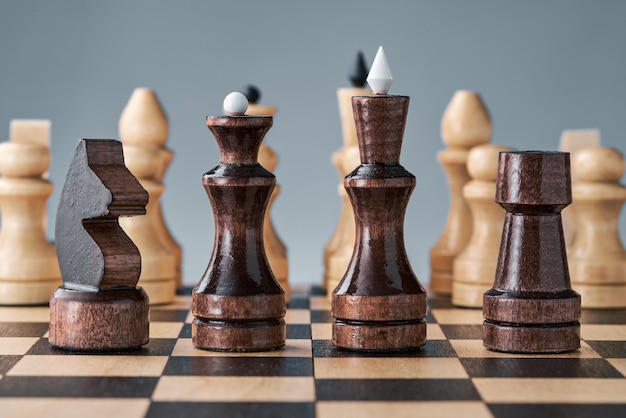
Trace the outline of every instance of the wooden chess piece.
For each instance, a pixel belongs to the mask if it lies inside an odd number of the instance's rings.
[[[505,212],[501,206],[494,202],[496,187],[496,178],[499,152],[513,150],[509,147],[489,144],[477,145],[470,150],[467,160],[467,169],[471,179],[463,188],[463,195],[471,210],[473,224],[471,237],[467,245],[454,261],[453,273],[452,304],[459,306],[477,308],[482,308],[484,293],[491,288],[494,280],[504,220]]]
[[[263,221],[268,201],[276,182],[275,176],[258,164],[258,151],[264,136],[273,124],[272,116],[244,116],[248,101],[242,93],[231,93],[226,97],[224,105],[226,116],[207,116],[206,123],[219,144],[221,163],[203,176],[203,183],[212,206],[215,220],[215,237],[213,251],[206,271],[192,293],[192,312],[195,317],[192,324],[192,342],[198,348],[221,351],[257,351],[277,349],[285,345],[286,329],[284,318],[286,309],[284,292],[274,277],[265,254],[263,238]]]
[[[485,293],[483,301],[483,344],[489,349],[508,352],[539,353],[556,353],[574,350],[580,347],[580,295],[571,289],[560,211],[571,202],[570,162],[568,153],[532,151],[500,152],[495,200],[506,210],[504,225],[496,275],[493,288]]]
[[[137,248],[118,224],[118,216],[144,215],[149,196],[125,166],[122,145],[119,141],[83,139],[79,142],[68,172],[57,212],[56,227],[57,252],[64,284],[55,291],[50,300],[50,318],[49,341],[51,345],[65,349],[81,351],[103,351],[129,349],[139,347],[147,343],[149,336],[149,302],[146,293],[136,286],[140,275],[141,257]]]
[[[127,167],[149,193],[150,197],[145,216],[132,217],[120,219],[120,225],[139,249],[141,256],[142,266],[139,284],[148,294],[151,304],[161,304],[173,302],[175,296],[176,288],[182,284],[181,271],[182,251],[169,232],[164,222],[160,205],[160,198],[165,190],[162,180],[166,169],[172,157],[172,153],[165,148],[168,132],[168,121],[155,93],[151,89],[137,88],[133,93],[120,118],[119,127]]]
[[[10,130],[9,141],[16,143],[31,143],[38,144],[50,149],[50,141],[51,121],[44,119],[14,119],[10,121]],[[44,233],[47,231],[47,223],[48,217],[47,211],[44,211],[42,215],[42,221]],[[49,178],[49,172],[45,171],[40,177],[46,180]],[[59,273],[59,281],[60,279],[60,271]]]
[[[353,87],[347,88],[338,88],[337,94],[343,138],[343,147],[332,155],[332,161],[342,179],[359,165],[359,161],[356,128],[353,114],[351,97],[356,96],[362,96],[371,94],[371,90],[365,88],[367,76],[367,70],[363,53],[358,52],[354,67],[349,77]],[[324,249],[324,286],[330,299],[333,291],[341,280],[347,269],[353,251],[355,239],[355,224],[354,215],[350,201],[343,184],[338,184],[339,195],[342,199],[340,216],[336,229]]]
[[[32,305],[47,304],[51,294],[61,283],[61,276],[54,245],[48,242],[46,238],[47,215],[46,204],[53,191],[53,186],[45,177],[50,164],[49,137],[50,121],[28,120],[12,120],[10,141],[0,144],[0,208],[2,212],[2,223],[0,233],[0,305]]]
[[[344,186],[340,184],[339,193],[342,199],[342,205],[340,221],[336,233],[337,241],[333,251],[327,255],[327,265],[325,277],[326,281],[327,297],[332,300],[332,293],[336,288],[348,269],[354,250],[356,231],[354,212],[347,192]],[[348,146],[336,152],[333,156],[333,160],[339,173],[344,177],[351,173],[356,167],[360,165],[360,156],[358,146]]]
[[[490,141],[492,129],[489,113],[480,96],[475,92],[460,90],[455,93],[445,111],[441,123],[441,137],[448,148],[438,153],[438,158],[446,173],[450,188],[450,208],[446,224],[442,234],[437,242],[430,251],[430,264],[431,268],[430,283],[430,290],[440,294],[448,294],[452,293],[453,266],[454,260],[468,243],[472,233],[472,225],[471,212],[468,205],[463,196],[463,187],[470,179],[466,166],[469,150],[473,147]]]
[[[403,168],[399,163],[400,154],[410,97],[386,95],[392,78],[381,46],[376,56],[368,80],[375,95],[352,97],[361,160],[361,164],[343,181],[351,200],[356,220],[356,242],[352,259],[344,277],[332,295],[332,314],[335,319],[332,328],[332,342],[337,347],[355,350],[404,350],[417,348],[426,344],[426,293],[413,272],[405,251],[403,229],[405,211],[411,194],[415,186],[415,177]]]
[[[626,197],[626,187],[619,183],[625,171],[624,157],[618,150],[596,146],[581,149],[572,158],[572,174],[577,176],[578,181],[572,188],[573,199],[577,206],[577,226],[575,239],[568,250],[569,268],[572,286],[581,296],[583,308],[626,308],[626,252],[620,239],[618,225],[619,216]]]
[[[280,191],[280,187],[277,183],[270,197],[265,215],[263,230],[264,244],[266,253],[270,266],[275,277],[278,281],[285,292],[285,298],[287,302],[290,300],[290,286],[288,281],[289,271],[287,253],[287,249],[277,233],[272,221],[271,212],[274,202]],[[260,92],[253,86],[248,86],[245,93],[249,103],[246,114],[250,116],[274,116],[276,112],[276,107],[256,104],[260,97]],[[279,159],[273,149],[266,144],[266,140],[263,140],[259,148],[258,159],[259,163],[270,172],[274,173]]]
[[[589,130],[564,130],[561,135],[559,149],[561,151],[570,153],[570,158],[572,161],[578,150],[588,147],[600,145],[600,134],[599,130],[591,129]],[[576,199],[574,196],[571,204],[562,210],[561,214],[563,223],[565,242],[569,253],[569,246],[573,243],[576,233],[577,227],[576,204]],[[572,172],[571,174],[572,188],[574,188],[578,180],[576,173]]]

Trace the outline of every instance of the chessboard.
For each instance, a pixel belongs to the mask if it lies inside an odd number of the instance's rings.
[[[48,307],[0,307],[0,416],[5,417],[225,417],[398,417],[583,417],[626,417],[626,310],[583,310],[581,325],[581,347],[579,351],[556,355],[514,355],[488,351],[481,345],[482,310],[455,308],[447,297],[429,299],[427,344],[420,350],[394,353],[374,353],[345,351],[334,348],[331,342],[331,316],[329,302],[321,289],[294,286],[286,317],[287,339],[285,348],[277,351],[250,353],[209,352],[194,348],[191,342],[190,288],[181,290],[173,304],[151,307],[150,343],[138,350],[103,354],[75,353],[52,348],[47,339],[49,315]]]

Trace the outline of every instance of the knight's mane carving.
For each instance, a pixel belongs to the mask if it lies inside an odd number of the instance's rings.
[[[139,251],[119,225],[118,216],[139,215],[145,214],[145,206],[148,201],[148,195],[124,164],[122,145],[118,140],[107,140],[80,139],[66,177],[57,212],[55,236],[59,263],[65,287],[86,290],[94,290],[116,287],[135,287],[141,271],[141,260]]]

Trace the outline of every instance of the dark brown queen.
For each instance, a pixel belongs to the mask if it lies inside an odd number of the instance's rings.
[[[192,342],[198,348],[222,351],[253,351],[272,350],[284,346],[286,335],[284,317],[286,310],[284,292],[274,277],[268,263],[263,244],[263,220],[268,201],[276,182],[275,176],[258,164],[257,160],[259,147],[264,136],[273,124],[273,117],[234,116],[207,117],[206,122],[217,141],[221,156],[221,163],[203,176],[203,182],[213,209],[215,224],[215,237],[212,255],[206,271],[192,294],[192,311],[195,318],[192,325]]]

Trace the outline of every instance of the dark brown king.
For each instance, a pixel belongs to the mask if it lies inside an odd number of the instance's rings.
[[[574,350],[580,347],[580,296],[571,289],[560,211],[572,202],[569,153],[529,151],[500,152],[495,199],[506,211],[494,287],[486,292],[483,299],[483,340],[485,347],[498,351],[532,353],[554,353]]]
[[[400,153],[410,97],[402,96],[375,95],[352,98],[353,108],[361,159],[361,164],[343,180],[354,210],[356,225],[356,241],[353,255],[346,273],[332,296],[332,313],[335,319],[332,328],[332,339],[335,346],[348,349],[373,351],[384,350],[405,350],[418,348],[426,344],[426,293],[412,270],[405,251],[403,231],[405,211],[415,184],[415,177],[399,164]]]
[[[274,175],[259,165],[257,160],[259,147],[264,136],[272,125],[273,117],[229,116],[207,117],[207,125],[216,138],[221,154],[221,163],[203,176],[203,183],[212,206],[215,223],[215,235],[213,251],[206,271],[192,294],[192,311],[195,318],[192,325],[192,342],[198,348],[221,351],[253,351],[272,350],[284,346],[286,335],[284,317],[286,310],[284,292],[274,277],[267,260],[263,240],[263,220],[268,201],[276,182]]]

